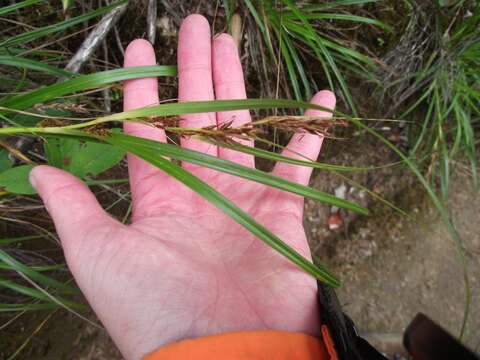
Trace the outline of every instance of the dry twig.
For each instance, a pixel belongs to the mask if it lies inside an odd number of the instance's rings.
[[[67,70],[74,73],[77,73],[83,65],[90,57],[94,51],[101,43],[105,38],[112,27],[120,18],[126,10],[128,2],[113,9],[106,14],[95,27],[93,31],[89,35],[82,44],[75,55],[74,55],[65,68]]]
[[[157,0],[149,0],[147,14],[147,29],[148,39],[153,46],[155,44],[156,32],[157,9]]]

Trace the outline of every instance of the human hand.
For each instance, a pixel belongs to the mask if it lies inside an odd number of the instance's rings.
[[[101,207],[89,189],[75,177],[61,170],[46,166],[38,166],[31,171],[31,178],[54,222],[62,243],[69,267],[83,293],[126,359],[137,359],[163,345],[184,339],[232,331],[273,329],[300,332],[316,335],[319,331],[316,281],[251,234],[198,195],[157,168],[130,154],[128,159],[133,205],[132,224],[127,226],[110,217]],[[235,44],[230,36],[223,34],[211,41],[208,22],[201,15],[191,15],[185,19],[180,30],[178,56],[180,101],[246,98],[243,75]],[[190,164],[182,164],[185,168],[221,192],[305,257],[311,258],[302,223],[303,198],[250,181]],[[128,80],[124,85],[124,110],[158,104],[157,80],[153,78]],[[202,127],[234,119],[234,126],[251,120],[248,111],[231,111],[212,114],[183,115],[183,127]],[[182,146],[253,167],[254,157],[190,139],[183,139]],[[139,66],[156,64],[152,46],[144,40],[136,40],[129,45],[125,55],[125,66]],[[321,137],[307,134],[293,135],[289,148],[312,158],[317,157],[322,141]],[[275,166],[274,174],[307,185],[311,172],[309,168],[280,163]],[[164,131],[133,123],[126,123],[124,130],[130,135],[165,141]],[[314,97],[313,102],[328,108],[334,108],[335,96],[324,90]],[[329,116],[325,112],[309,110],[308,115]]]

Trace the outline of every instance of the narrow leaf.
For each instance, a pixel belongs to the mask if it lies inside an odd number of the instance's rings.
[[[20,8],[32,5],[39,2],[46,1],[44,0],[27,0],[7,6],[4,6],[0,8],[0,15],[3,15],[14,10],[20,9]]]
[[[87,75],[79,76],[73,79],[61,82],[32,91],[12,97],[0,102],[1,105],[5,107],[22,110],[38,103],[43,103],[54,98],[79,91],[89,89],[100,87],[104,85],[135,78],[162,76],[172,76],[176,75],[176,67],[172,66],[145,66],[141,67],[136,67],[117,69]],[[5,110],[0,112],[2,114],[6,112]]]
[[[251,155],[270,160],[278,161],[302,166],[306,166],[314,168],[331,170],[338,171],[367,171],[376,170],[382,168],[398,165],[398,163],[394,163],[381,166],[361,168],[357,167],[351,167],[336,165],[327,164],[314,161],[301,160],[283,155],[270,151],[262,149],[243,145],[239,143],[235,144],[219,143],[219,146]],[[284,149],[288,151],[288,147]],[[208,139],[204,141],[209,142]]]
[[[15,243],[22,241],[35,239],[44,238],[44,236],[40,235],[30,235],[32,236],[28,236],[13,238],[8,238],[0,239],[0,244],[4,244]]]
[[[71,72],[48,65],[36,60],[26,59],[18,56],[0,55],[0,64],[39,71],[52,74],[59,76],[71,77],[75,75]]]
[[[120,143],[119,146],[150,163],[172,176],[184,184],[203,197],[254,235],[267,244],[308,273],[331,286],[338,287],[340,284],[339,280],[332,274],[316,266],[299,254],[292,248],[260,224],[217,191],[181,167],[163,158],[156,152],[143,147],[129,146],[124,143]],[[113,135],[118,138],[118,134]]]
[[[289,108],[314,109],[333,112],[335,115],[348,118],[346,115],[335,110],[311,103],[286,99],[244,99],[240,100],[221,100],[174,103],[165,104],[137,109],[126,111],[97,119],[102,122],[111,121],[116,121],[141,117],[158,116],[165,116],[183,114],[226,111],[245,109]]]
[[[29,287],[18,284],[12,281],[0,279],[0,287],[5,287],[22,294],[44,301],[51,302],[50,298],[46,295],[40,291],[34,288]],[[84,308],[84,306],[81,306],[74,302],[69,301],[56,296],[55,299],[59,302],[66,306],[76,308]]]
[[[16,260],[3,250],[0,249],[0,260],[6,264],[9,265],[11,269],[20,272],[29,277],[35,281],[48,285],[56,289],[56,291],[59,291],[67,293],[78,293],[78,290],[39,273],[35,271],[29,267],[23,264]]]
[[[199,165],[236,176],[244,178],[302,196],[320,201],[346,209],[354,211],[364,215],[368,215],[368,210],[362,207],[331,195],[270,174],[265,172],[216,157],[199,152],[183,148],[178,146],[147,139],[136,137],[118,133],[114,133],[105,141],[123,148],[128,151],[137,154],[142,150],[147,151],[158,156],[164,156]]]

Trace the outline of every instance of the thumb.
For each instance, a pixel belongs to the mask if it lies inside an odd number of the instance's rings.
[[[94,229],[100,226],[113,225],[116,221],[107,214],[102,208],[95,197],[85,184],[68,172],[50,166],[42,165],[32,169],[29,176],[30,183],[38,192],[43,201],[46,208],[53,220],[65,252],[71,252],[72,248],[78,247],[81,240]]]

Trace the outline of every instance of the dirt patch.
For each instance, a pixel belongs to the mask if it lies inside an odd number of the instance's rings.
[[[10,328],[9,342],[2,344],[6,347],[0,350],[1,359],[7,359],[17,349],[22,342],[31,337],[27,346],[23,349],[18,358],[22,359],[49,360],[61,360],[65,359],[84,360],[123,360],[122,356],[110,339],[106,331],[100,326],[94,326],[65,310],[61,309],[53,312],[40,311],[28,313],[16,321],[16,335],[12,336],[13,332]],[[93,312],[89,311],[81,314],[98,323]],[[32,335],[37,330],[37,334]]]
[[[417,312],[423,312],[455,335],[460,333],[465,307],[465,293],[462,267],[447,230],[432,204],[418,187],[402,187],[396,197],[402,200],[397,203],[415,217],[416,221],[410,220],[383,205],[371,206],[372,216],[360,218],[333,238],[325,225],[325,215],[318,216],[318,211],[307,210],[306,219],[312,244],[317,247],[317,253],[341,278],[343,283],[338,294],[345,311],[353,318],[362,333],[402,333]],[[449,209],[465,249],[472,292],[469,321],[464,339],[472,348],[478,348],[480,335],[479,319],[480,311],[478,300],[480,288],[479,277],[480,227],[478,219],[479,196],[474,191],[468,174],[457,174],[452,184],[449,202]],[[315,179],[315,186],[323,180],[320,176]]]

